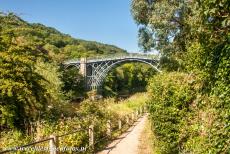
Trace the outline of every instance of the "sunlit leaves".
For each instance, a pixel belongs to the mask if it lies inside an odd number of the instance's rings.
[[[145,64],[135,63],[131,64],[125,64],[116,68],[109,73],[105,80],[103,88],[103,94],[106,96],[110,96],[110,95],[114,96],[119,95],[129,95],[136,92],[141,91],[145,91],[149,78],[155,74],[156,73],[154,69],[151,67]]]
[[[22,128],[24,117],[29,117],[33,118],[38,110],[43,108],[46,102],[46,98],[45,94],[46,90],[40,83],[45,79],[41,75],[35,72],[35,64],[37,59],[40,58],[44,60],[45,56],[42,50],[38,50],[36,46],[28,45],[26,40],[22,37],[18,38],[13,35],[8,35],[8,33],[1,33],[1,38],[2,38],[0,43],[4,45],[3,51],[0,51],[0,87],[0,100],[2,119],[1,124],[14,127]],[[19,124],[15,123],[21,123]]]
[[[151,31],[145,27],[146,28],[142,27],[144,28],[140,28],[138,32],[139,33],[138,36],[139,40],[138,44],[139,46],[144,52],[151,51],[151,50],[155,45],[156,42],[154,42],[153,37],[153,35]]]
[[[181,129],[183,129],[183,122],[189,114],[189,106],[193,101],[196,96],[194,77],[190,75],[182,73],[170,73],[166,74],[161,74],[157,75],[150,80],[149,88],[150,96],[151,94],[151,99],[148,104],[149,105],[150,115],[152,121],[153,129],[155,135],[157,139],[156,146],[160,153],[179,153],[181,144],[183,141],[180,140],[181,133]]]
[[[148,17],[149,11],[149,5],[147,1],[145,0],[133,0],[131,6],[131,11],[134,19],[137,23],[138,24],[146,24],[147,26],[148,22],[149,16]]]
[[[151,30],[152,34],[152,39],[147,39],[143,40],[143,39],[139,37],[139,41],[142,46],[143,51],[146,51],[144,47],[148,44],[154,44],[154,48],[158,50],[163,54],[167,55],[171,55],[184,49],[184,43],[182,43],[186,40],[180,39],[176,39],[174,40],[175,37],[179,38],[183,34],[185,30],[184,15],[186,11],[186,7],[185,3],[182,2],[184,1],[169,1],[165,0],[159,1],[152,1],[148,3],[147,0],[133,0],[132,2],[131,11],[135,21],[139,24],[145,25],[145,31]],[[139,31],[143,31],[143,26],[142,28],[141,26]],[[152,43],[149,42],[151,41]]]

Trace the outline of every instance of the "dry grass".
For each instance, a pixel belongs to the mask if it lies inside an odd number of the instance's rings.
[[[122,116],[126,115],[132,112],[145,104],[148,99],[148,94],[146,93],[138,93],[134,95],[127,99],[126,100],[120,101],[117,103],[109,103],[107,107],[108,110],[115,112],[119,115]]]
[[[149,118],[147,121],[144,129],[140,136],[139,140],[138,153],[139,154],[154,154],[155,152],[154,153],[153,138],[153,132],[152,134]]]

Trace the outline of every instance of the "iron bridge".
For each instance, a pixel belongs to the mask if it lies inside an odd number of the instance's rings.
[[[113,68],[121,64],[132,62],[138,62],[147,64],[157,71],[160,72],[158,68],[159,64],[159,60],[150,55],[141,55],[137,54],[139,55],[126,55],[117,57],[103,58],[99,58],[91,59],[83,58],[74,60],[70,60],[65,62],[64,63],[66,69],[73,66],[79,69],[80,74],[84,77],[85,83],[87,85],[85,85],[88,90],[95,90],[99,88],[103,85],[103,82],[109,71]]]

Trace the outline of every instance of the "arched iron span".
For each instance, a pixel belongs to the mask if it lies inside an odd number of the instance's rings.
[[[71,60],[64,63],[66,69],[67,68],[73,66],[78,68],[80,72],[84,77],[85,78],[86,88],[89,90],[97,89],[102,86],[104,80],[110,70],[120,64],[130,62],[137,62],[144,63],[149,65],[154,69],[159,72],[161,71],[158,69],[159,61],[155,58],[154,58],[147,56],[141,56],[137,55],[139,56],[126,56],[110,58],[92,59],[81,58],[81,60]]]

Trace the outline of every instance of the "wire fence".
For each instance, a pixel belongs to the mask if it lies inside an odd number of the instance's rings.
[[[60,153],[58,152],[67,149],[61,149],[61,148],[59,144],[59,140],[63,137],[71,135],[80,132],[84,132],[88,131],[88,144],[82,149],[77,149],[79,153],[84,152],[93,153],[98,150],[95,146],[101,142],[103,142],[108,141],[113,139],[114,138],[112,133],[120,131],[119,135],[123,132],[124,128],[128,129],[136,120],[146,112],[146,106],[141,106],[141,107],[136,110],[136,111],[129,114],[113,123],[117,122],[116,129],[112,129],[112,121],[108,120],[106,125],[107,129],[104,136],[98,139],[95,138],[94,125],[95,124],[91,124],[88,128],[89,129],[81,129],[81,128],[59,135],[52,134],[48,137],[44,139],[24,145],[16,146],[17,147],[8,148],[4,151],[0,151],[0,154],[3,154],[13,152],[22,151],[26,151],[26,148],[41,143],[48,142],[49,140],[49,147],[46,149],[48,150],[50,154],[56,154]],[[125,122],[122,123],[122,119],[123,121],[125,118]],[[76,150],[75,148],[75,152],[77,152]]]

